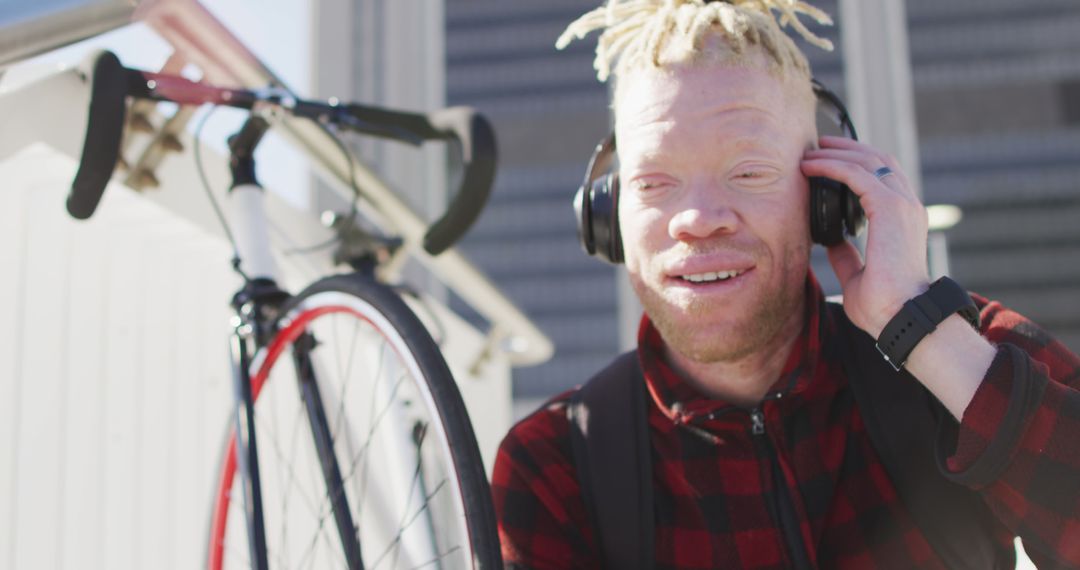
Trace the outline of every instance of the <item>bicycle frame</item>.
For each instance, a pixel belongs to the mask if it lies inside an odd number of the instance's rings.
[[[246,282],[234,297],[232,305],[236,312],[230,341],[234,384],[235,454],[240,474],[250,556],[255,569],[268,568],[255,426],[255,392],[251,377],[254,352],[266,349],[276,333],[280,306],[289,296],[277,286],[277,271],[269,245],[268,223],[264,203],[264,191],[255,178],[254,149],[270,125],[264,120],[253,115],[229,142],[233,183],[229,191],[227,214],[237,247],[237,258],[234,262]],[[347,502],[341,469],[336,456],[328,418],[316,379],[317,373],[308,351],[315,347],[315,338],[302,332],[294,346],[293,360],[306,415],[313,438],[332,514],[349,568],[363,569],[360,540]],[[369,236],[362,236],[352,264],[361,273],[374,280],[376,249],[393,245]],[[381,467],[403,475],[409,472],[408,460],[399,465],[385,465]],[[220,556],[223,545],[211,545],[211,556]],[[418,556],[424,560],[433,558],[434,553],[426,552]],[[416,543],[413,547],[423,551],[422,545]],[[356,231],[343,226],[342,232]],[[407,480],[407,474],[398,479]]]
[[[228,216],[237,248],[235,264],[246,282],[234,297],[232,305],[237,312],[230,341],[234,384],[235,429],[235,452],[241,477],[250,559],[257,570],[268,568],[255,424],[255,396],[252,389],[251,370],[253,350],[265,349],[276,330],[277,310],[288,295],[278,288],[276,269],[271,251],[263,190],[255,177],[254,150],[269,126],[262,118],[252,116],[229,142],[233,183],[229,191]],[[307,334],[305,341],[297,343],[293,356],[304,404],[337,529],[349,568],[363,569],[359,541],[345,496],[340,467],[334,452],[330,428],[307,349],[313,346],[315,340]],[[223,545],[214,545],[210,556],[220,556]]]

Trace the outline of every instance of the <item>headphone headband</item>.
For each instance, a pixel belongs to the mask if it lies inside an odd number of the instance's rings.
[[[610,171],[615,156],[616,148],[615,133],[609,133],[596,147],[590,159],[584,185],[588,186],[592,181],[596,180],[603,174]]]
[[[819,80],[811,78],[811,82],[812,88],[819,103],[824,102],[830,105],[837,113],[837,120],[842,130],[849,139],[859,140],[853,123],[846,107],[840,98],[832,91],[823,85]]]

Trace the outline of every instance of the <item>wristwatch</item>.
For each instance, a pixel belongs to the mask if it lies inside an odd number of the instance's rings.
[[[969,295],[959,284],[947,277],[942,277],[933,283],[926,292],[907,301],[902,308],[886,325],[877,340],[876,347],[888,363],[898,372],[902,369],[911,352],[922,339],[935,330],[939,324],[954,313],[958,313],[978,331],[980,324],[979,311]]]

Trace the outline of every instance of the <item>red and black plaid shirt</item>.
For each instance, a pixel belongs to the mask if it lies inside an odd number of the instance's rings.
[[[982,332],[992,343],[1012,343],[1031,356],[1032,374],[1018,374],[1008,351],[1001,349],[965,413],[954,441],[941,443],[955,449],[944,467],[957,480],[980,492],[1000,522],[994,533],[1004,549],[1012,549],[1012,536],[1021,535],[1029,555],[1040,568],[1080,566],[1080,359],[1029,321],[997,303],[975,298],[981,308]],[[760,406],[765,418],[765,432],[779,462],[808,556],[817,568],[944,568],[901,502],[871,443],[849,388],[841,362],[827,357],[823,346],[838,334],[815,278],[809,277],[806,326],[775,385]],[[662,339],[646,316],[640,327],[638,354],[650,392],[649,419],[654,462],[656,568],[788,568],[793,563],[769,501],[773,484],[772,462],[755,443],[748,410],[707,397],[686,384],[662,359]],[[502,442],[495,465],[493,487],[504,557],[511,568],[599,568],[601,564],[573,464],[566,405],[570,394],[565,392],[516,425]],[[1024,394],[1040,394],[1034,406]]]

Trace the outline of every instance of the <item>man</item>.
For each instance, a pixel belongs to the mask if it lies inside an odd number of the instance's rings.
[[[850,242],[829,247],[829,260],[843,288],[843,311],[853,324],[877,340],[910,300],[928,293],[926,213],[913,188],[894,158],[855,140],[816,136],[815,103],[806,59],[774,21],[770,8],[815,43],[793,12],[823,16],[807,5],[788,1],[613,0],[568,28],[568,36],[606,27],[596,58],[602,80],[615,61],[614,113],[619,163],[618,216],[626,268],[645,312],[639,331],[638,360],[648,388],[648,424],[652,458],[656,568],[943,568],[945,564],[902,503],[870,439],[841,360],[832,350],[841,330],[809,268],[810,239],[807,176],[827,177],[846,184],[858,198],[870,224],[864,260]],[[988,533],[1006,559],[1018,535],[1039,567],[1080,567],[1080,448],[1069,439],[1080,425],[1080,360],[1028,321],[998,304],[976,297],[982,323],[977,330],[958,313],[945,318],[909,352],[904,366],[956,419],[940,438],[945,476],[978,493],[996,519]],[[508,565],[526,568],[594,568],[604,566],[574,465],[567,409],[570,392],[557,397],[514,427],[500,448],[492,485]]]

